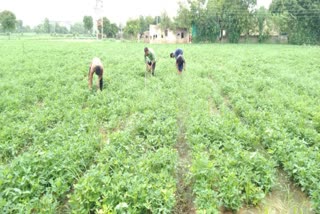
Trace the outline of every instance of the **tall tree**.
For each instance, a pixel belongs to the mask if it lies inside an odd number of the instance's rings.
[[[43,24],[41,24],[37,25],[36,27],[34,27],[33,31],[37,33],[37,34],[44,33]]]
[[[74,34],[84,34],[85,32],[84,24],[82,22],[78,22],[74,24],[70,27],[70,32]]]
[[[149,25],[154,24],[156,24],[156,18],[151,16],[146,16],[145,19],[146,24],[147,24],[149,30]]]
[[[51,32],[51,28],[49,19],[47,18],[45,18],[43,25],[44,32],[46,33],[50,33]]]
[[[160,26],[162,30],[171,29],[173,28],[173,21],[172,23],[171,19],[166,11],[165,11],[161,13],[160,20]]]
[[[141,34],[146,31],[148,30],[149,26],[148,26],[144,16],[140,16],[139,19],[140,27],[140,31],[139,29],[140,34]]]
[[[113,38],[114,38],[118,35],[119,31],[119,27],[114,23],[113,22],[110,26],[110,31],[109,31],[107,36]]]
[[[271,13],[277,15],[281,17],[281,22],[285,27],[287,24],[287,31],[289,42],[295,44],[301,44],[305,43],[310,44],[315,44],[320,43],[320,1],[318,0],[273,0],[271,5],[269,9]],[[284,29],[283,25],[281,29]]]
[[[268,38],[269,34],[268,25],[269,13],[267,9],[262,6],[256,12],[256,18],[258,27],[259,37],[259,42],[262,42]]]
[[[191,14],[186,5],[181,2],[179,2],[179,8],[177,13],[178,13],[177,17],[174,18],[174,23],[176,28],[187,28],[187,29],[191,28],[191,22],[192,22],[191,18]]]
[[[180,7],[178,14],[179,20],[184,19],[180,17],[185,17],[186,23],[190,22],[187,18],[191,19],[192,31],[193,36],[195,41],[216,41],[219,36],[221,36],[221,33],[224,29],[230,42],[238,42],[242,33],[249,34],[249,30],[253,28],[254,11],[254,7],[256,4],[256,0],[188,0],[188,5],[185,7]]]
[[[224,4],[223,5],[223,11],[222,20],[223,24],[226,29],[228,40],[231,42],[238,42],[240,38],[241,32],[248,36],[249,30],[253,27],[252,25],[252,21],[254,12],[253,8],[256,4],[256,0],[225,0]]]
[[[65,34],[69,33],[69,30],[64,26],[62,26],[57,23],[56,22],[54,29],[55,27],[55,33],[61,34]]]
[[[103,17],[103,32],[107,37],[112,38],[116,37],[117,32],[118,34],[118,29],[117,25],[113,23],[111,24],[110,20],[108,18],[104,17]]]
[[[0,13],[0,23],[2,27],[5,32],[10,32],[14,30],[16,26],[16,18],[15,14],[10,11],[6,10]]]
[[[139,33],[140,29],[140,20],[138,19],[130,19],[132,20],[128,20],[124,29],[124,31],[125,35],[131,38],[134,38]]]
[[[218,1],[214,0],[210,1],[206,0],[189,0],[189,4],[192,28],[192,33],[194,41],[206,41],[215,42],[218,37],[220,32],[219,19],[219,15],[218,11],[222,12],[220,7],[219,11],[217,8],[208,6],[213,5]]]
[[[24,26],[23,27],[23,32],[32,32],[32,30],[30,26],[28,25]]]
[[[84,27],[87,31],[88,32],[92,33],[93,25],[93,18],[90,16],[84,16],[83,19]]]
[[[20,33],[23,33],[23,29],[24,31],[23,26],[23,21],[21,20],[17,20],[16,23],[16,31]]]

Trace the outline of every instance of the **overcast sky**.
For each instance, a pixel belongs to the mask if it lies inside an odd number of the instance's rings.
[[[9,10],[13,12],[18,20],[23,20],[23,24],[26,25],[35,26],[43,22],[46,17],[51,21],[68,21],[75,22],[77,21],[82,22],[83,16],[87,15],[95,17],[94,9],[96,0],[0,0],[0,12],[4,10]],[[175,16],[178,9],[178,0],[103,0],[103,11],[102,15],[108,18],[112,22],[119,24],[125,24],[129,18],[135,18],[141,15],[145,16],[149,15],[154,16],[159,15],[165,10],[171,17]],[[259,6],[263,5],[267,8],[272,0],[257,0]]]

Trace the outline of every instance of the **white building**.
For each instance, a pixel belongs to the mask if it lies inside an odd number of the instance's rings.
[[[150,25],[149,27],[149,31],[144,32],[144,33],[141,37],[145,43],[153,43],[151,44],[158,43],[189,43],[190,41],[190,35],[187,29],[179,28],[175,30],[165,29],[167,30],[162,30],[160,26],[161,25]]]

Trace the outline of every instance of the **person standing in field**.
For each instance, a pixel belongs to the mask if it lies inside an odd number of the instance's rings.
[[[175,58],[176,60],[176,66],[178,74],[181,74],[183,70],[185,70],[186,63],[184,58],[183,55],[183,50],[179,48],[174,51],[176,52],[171,52],[170,55],[171,58]]]
[[[154,76],[155,69],[156,65],[156,59],[154,51],[150,48],[146,47],[144,49],[144,57],[147,71],[150,72]]]
[[[103,65],[101,61],[98,57],[94,57],[92,60],[92,61],[89,68],[88,79],[88,84],[90,91],[92,88],[92,84],[94,72],[98,77],[97,84],[97,88],[99,88],[101,92],[103,88],[103,75],[104,69]]]

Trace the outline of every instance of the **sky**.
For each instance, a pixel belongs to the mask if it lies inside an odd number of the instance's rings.
[[[42,23],[46,17],[51,21],[61,21],[74,23],[77,22],[82,22],[83,16],[87,15],[95,18],[95,10],[96,0],[0,0],[0,11],[7,10],[13,12],[18,20],[22,20],[24,25],[28,25],[32,27]],[[131,18],[136,18],[140,15],[146,16],[151,15],[153,17],[160,14],[165,11],[172,17],[176,16],[176,13],[178,9],[178,0],[103,0],[103,8],[102,15],[108,18],[113,23],[125,25],[126,21]],[[257,0],[258,6],[263,6],[268,7],[272,0]]]

